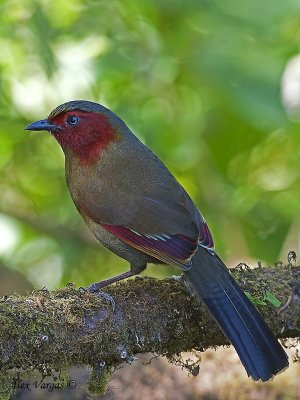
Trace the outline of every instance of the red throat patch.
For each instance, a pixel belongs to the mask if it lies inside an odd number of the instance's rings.
[[[110,142],[120,139],[120,136],[116,129],[104,114],[93,112],[86,112],[78,110],[74,110],[59,114],[51,120],[52,123],[61,127],[62,128],[52,133],[63,149],[71,149],[74,155],[78,157],[81,163],[86,165],[94,163],[98,158],[103,150],[108,146]],[[68,117],[75,116],[79,118],[79,122],[74,126],[68,124]]]

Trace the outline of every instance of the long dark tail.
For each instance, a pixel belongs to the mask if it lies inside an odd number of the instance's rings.
[[[287,355],[273,334],[264,321],[262,317],[232,277],[224,264],[218,256],[209,254],[204,248],[199,248],[193,259],[193,264],[192,269],[185,273],[195,290],[204,302],[226,336],[234,346],[249,376],[256,380],[266,381],[288,366],[288,359]]]

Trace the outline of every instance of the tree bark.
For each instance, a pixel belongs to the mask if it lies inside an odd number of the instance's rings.
[[[181,280],[172,278],[162,280],[146,277],[137,277],[107,288],[106,293],[114,298],[115,308],[109,299],[95,294],[88,293],[71,285],[55,291],[42,290],[36,291],[25,297],[17,296],[4,297],[0,302],[0,363],[2,377],[11,368],[28,371],[34,368],[45,374],[53,370],[61,370],[76,364],[89,365],[96,371],[108,370],[124,362],[131,362],[138,353],[153,352],[158,355],[165,355],[171,359],[182,352],[194,349],[204,351],[206,348],[229,344],[226,339],[204,306],[200,304]],[[277,337],[281,338],[298,337],[300,332],[300,266],[283,268],[257,268],[252,270],[242,267],[235,268],[232,272],[235,278],[258,308]]]

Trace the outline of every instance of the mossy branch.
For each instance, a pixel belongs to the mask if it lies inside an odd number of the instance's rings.
[[[94,294],[85,292],[70,285],[65,288],[51,292],[46,290],[36,291],[26,297],[16,296],[4,297],[0,303],[0,353],[1,368],[3,372],[11,368],[21,368],[25,370],[37,369],[41,371],[60,370],[75,364],[88,364],[97,371],[104,366],[110,368],[126,361],[130,362],[135,354],[150,352],[171,357],[181,352],[196,349],[202,350],[228,343],[203,305],[199,304],[186,287],[183,282],[172,278],[161,280],[145,277],[139,277],[109,287],[107,291],[114,299],[116,304],[114,312],[110,302]],[[270,326],[278,337],[297,337],[300,332],[300,266],[287,268],[268,268],[252,270],[237,268],[233,271],[234,276],[256,304]]]

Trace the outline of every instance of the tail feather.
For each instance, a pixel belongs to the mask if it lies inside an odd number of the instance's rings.
[[[288,366],[288,359],[287,355],[272,332],[268,327],[260,314],[232,277],[224,264],[218,256],[209,254],[205,249],[200,247],[193,258],[193,265],[191,269],[185,273],[192,285],[207,307],[226,336],[235,348],[249,376],[256,380],[267,381]]]

